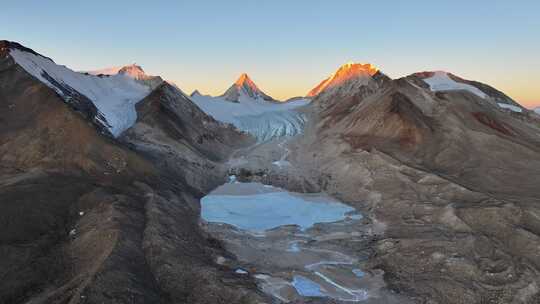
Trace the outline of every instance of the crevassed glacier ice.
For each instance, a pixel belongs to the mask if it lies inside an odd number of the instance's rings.
[[[301,133],[303,129],[306,119],[305,115],[295,109],[309,104],[309,99],[302,99],[284,103],[270,102],[260,99],[253,99],[243,95],[239,97],[239,102],[233,102],[226,100],[222,97],[215,97],[200,95],[196,94],[190,98],[206,113],[215,119],[223,122],[232,124],[238,129],[249,133],[256,137],[259,141],[266,141],[276,137],[289,136],[293,136]]]
[[[292,110],[290,111],[281,111],[269,112],[257,115],[249,115],[237,117],[238,122],[234,124],[236,127],[253,135],[260,141],[266,141],[276,137],[293,136],[302,133],[306,119],[304,114]]]

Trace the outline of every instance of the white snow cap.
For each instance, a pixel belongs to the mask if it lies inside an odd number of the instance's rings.
[[[132,126],[136,122],[137,116],[135,105],[150,93],[150,87],[143,85],[124,73],[115,75],[108,77],[102,77],[76,72],[64,66],[55,64],[52,60],[35,54],[16,49],[11,49],[10,54],[17,63],[29,73],[49,87],[53,89],[67,101],[70,97],[64,95],[63,90],[55,84],[50,82],[45,75],[46,74],[61,86],[66,86],[74,90],[83,95],[93,102],[96,107],[105,119],[104,125],[106,125],[113,136],[117,137],[125,130]]]
[[[487,98],[488,96],[483,92],[479,89],[471,85],[464,83],[458,82],[452,79],[447,72],[441,71],[436,71],[432,76],[423,80],[429,85],[431,90],[436,92],[437,91],[465,90],[470,92],[482,98]]]

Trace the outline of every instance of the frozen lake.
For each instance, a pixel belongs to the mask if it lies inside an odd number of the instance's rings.
[[[297,225],[302,230],[308,229],[317,223],[328,223],[340,221],[352,216],[358,219],[358,214],[353,215],[355,209],[323,194],[303,194],[293,193],[256,183],[241,184],[231,183],[222,186],[201,200],[201,217],[208,222],[216,222],[229,224],[241,229],[256,232],[260,232],[286,225]]]
[[[251,276],[256,280],[260,289],[273,297],[279,302],[288,302],[309,298],[318,300],[312,303],[323,303],[329,299],[339,303],[362,302],[377,296],[383,276],[364,273],[361,269],[361,251],[365,226],[362,222],[362,215],[353,208],[323,193],[309,194],[294,193],[278,188],[258,183],[238,183],[234,177],[230,177],[229,182],[217,188],[201,200],[201,215],[205,229],[216,238],[223,241],[227,250],[235,255],[235,260],[228,260],[221,256],[220,262],[228,266],[236,275]]]

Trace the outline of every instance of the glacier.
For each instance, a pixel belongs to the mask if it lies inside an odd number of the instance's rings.
[[[127,75],[119,74],[106,77],[102,77],[76,72],[64,66],[58,65],[48,58],[37,55],[16,49],[10,50],[11,58],[30,74],[49,87],[54,89],[67,103],[71,97],[66,95],[66,91],[70,91],[74,90],[88,98],[95,105],[106,121],[102,121],[103,125],[107,127],[113,136],[117,137],[136,122],[137,116],[135,105],[150,93],[151,89],[149,87],[139,83],[135,80]]]
[[[245,95],[241,95],[238,102],[234,102],[227,100],[223,97],[214,97],[197,94],[193,94],[191,98],[195,104],[201,108],[205,113],[222,122],[232,124],[238,129],[254,136],[258,141],[263,142],[277,137],[292,136],[302,133],[306,120],[306,116],[297,109],[308,104],[311,99],[300,99],[288,102],[272,102],[259,98],[252,98]]]

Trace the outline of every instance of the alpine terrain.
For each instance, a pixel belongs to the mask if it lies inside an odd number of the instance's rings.
[[[493,303],[540,303],[540,113],[527,109],[494,87],[444,71],[423,71],[393,80],[372,64],[347,63],[303,96],[280,102],[266,93],[244,72],[221,96],[202,95],[198,90],[187,96],[177,85],[148,74],[136,64],[79,73],[17,42],[0,41],[0,279],[0,303],[378,303],[482,304]]]

